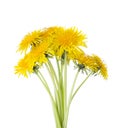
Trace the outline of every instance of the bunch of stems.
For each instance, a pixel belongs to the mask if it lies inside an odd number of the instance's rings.
[[[72,101],[76,94],[79,90],[81,86],[82,86],[92,73],[89,73],[86,77],[81,83],[82,84],[78,85],[76,89],[75,88],[76,81],[78,77],[80,70],[81,69],[78,69],[75,75],[72,86],[71,87],[70,93],[68,96],[67,81],[67,65],[68,67],[67,60],[67,54],[65,51],[64,56],[61,60],[56,57],[57,73],[55,70],[52,64],[50,59],[48,57],[48,61],[45,65],[52,80],[54,87],[54,93],[53,95],[50,89],[47,81],[41,72],[40,69],[34,69],[35,73],[41,81],[44,86],[50,97],[53,109],[53,112],[55,120],[56,128],[67,128],[68,119],[70,106]]]

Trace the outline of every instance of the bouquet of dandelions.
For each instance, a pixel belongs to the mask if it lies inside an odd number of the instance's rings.
[[[50,27],[28,33],[23,39],[19,45],[18,50],[20,53],[24,54],[24,58],[21,59],[15,67],[15,73],[19,75],[24,75],[22,76],[28,77],[28,75],[32,73],[36,74],[38,78],[39,78],[46,90],[50,98],[52,104],[55,120],[56,128],[67,128],[68,117],[69,113],[70,106],[76,94],[79,90],[80,88],[86,81],[91,75],[101,75],[105,80],[108,77],[106,65],[103,62],[97,55],[89,55],[84,52],[81,48],[82,47],[86,47],[86,42],[85,44],[86,36],[82,31],[78,31],[78,29],[74,27],[70,28],[67,28],[55,26],[54,27]],[[71,86],[71,87],[70,91],[68,96],[67,79],[67,73],[68,67],[72,62],[75,66],[76,73]],[[45,66],[47,70],[49,75],[52,80],[53,84],[53,88],[50,88],[49,83],[49,81],[47,81],[47,77],[45,77],[41,71],[41,68],[45,68]],[[85,71],[85,79],[79,84],[75,87],[77,79],[80,73],[84,73]],[[55,69],[55,67],[52,61],[55,60],[57,69]]]

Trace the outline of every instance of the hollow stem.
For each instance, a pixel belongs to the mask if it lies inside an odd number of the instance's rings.
[[[92,72],[89,74],[88,75],[82,82],[75,91],[72,96],[72,101],[73,99],[74,98],[76,94],[84,83],[87,81],[90,76],[91,76]]]
[[[44,86],[50,97],[51,101],[54,114],[55,121],[56,125],[56,128],[61,128],[61,126],[59,114],[57,108],[56,102],[55,102],[51,92],[47,83],[44,77],[40,71],[39,70],[35,70],[35,73],[38,77]]]

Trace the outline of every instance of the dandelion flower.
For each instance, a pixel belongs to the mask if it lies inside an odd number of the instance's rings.
[[[85,33],[84,35],[80,30],[80,32],[75,28],[71,28],[67,29],[63,28],[58,28],[55,33],[56,33],[54,36],[54,38],[52,46],[54,50],[55,51],[57,56],[62,56],[62,55],[64,52],[65,50],[68,54],[73,52],[77,47],[82,46],[86,47],[85,41],[86,37]]]
[[[33,72],[34,60],[35,59],[31,58],[31,57],[29,54],[27,55],[22,59],[18,62],[17,66],[15,66],[15,74],[18,74],[18,76],[23,75],[24,77],[28,77],[28,73],[29,74]]]
[[[93,55],[93,57],[97,65],[98,70],[99,70],[101,75],[102,75],[104,79],[107,79],[108,77],[107,67],[106,66],[100,58],[101,57],[96,56],[98,55]]]
[[[108,75],[107,73],[107,69],[105,64],[103,62],[97,55],[93,55],[91,56],[84,53],[85,54],[79,54],[76,56],[77,57],[73,59],[76,60],[78,62],[78,66],[81,65],[79,66],[84,65],[84,68],[86,68],[90,70],[94,73],[100,73],[103,77],[103,78],[107,79]]]
[[[34,72],[33,69],[36,64],[38,64],[40,67],[43,63],[47,62],[47,59],[45,54],[48,48],[48,44],[46,43],[42,43],[40,44],[36,47],[35,47],[27,54],[26,54],[24,58],[19,61],[17,66],[15,66],[15,74],[22,75],[26,77],[28,77],[28,73],[29,74]]]
[[[34,31],[30,33],[27,34],[23,39],[19,45],[18,50],[19,51],[22,53],[23,52],[25,52],[26,54],[26,52],[31,45],[34,44],[34,45],[40,42],[40,38],[42,38],[40,36],[41,32],[39,29],[38,31]]]
[[[77,54],[76,58],[73,59],[76,61],[77,61],[78,67],[82,65],[83,65],[83,67],[90,70],[94,72],[96,71],[96,65],[97,65],[94,60],[93,57],[84,53],[81,53]]]

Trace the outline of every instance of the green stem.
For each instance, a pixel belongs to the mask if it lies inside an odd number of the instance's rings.
[[[51,67],[51,65],[47,64],[45,64],[48,71],[49,75],[50,76],[53,83],[55,95],[56,99],[57,97],[56,98],[57,89],[57,85],[55,77],[56,78],[54,75],[53,71]]]
[[[67,105],[67,54],[65,51],[65,55],[64,58],[65,56],[64,61],[64,79],[63,88],[63,92],[64,106],[64,117],[63,124],[64,128],[68,127],[67,126],[67,123],[65,117],[66,117]]]
[[[60,120],[61,122],[61,118],[60,113],[61,113],[60,110],[61,109],[60,106],[60,98],[58,86],[56,82],[57,81],[55,75],[55,74],[52,67],[51,66],[49,62],[48,64],[47,62],[46,67],[51,78],[54,86],[54,90],[55,98],[56,106],[59,114]]]
[[[48,85],[44,77],[40,71],[38,70],[34,72],[36,73],[36,74],[43,84],[49,95],[53,98],[52,93],[51,93]]]
[[[56,58],[56,62],[58,71],[58,76],[61,76],[60,75],[60,66],[59,61],[56,56],[55,60]],[[60,78],[61,77],[59,77],[59,78]],[[60,79],[59,80],[60,82]]]
[[[64,101],[65,99],[64,104],[65,102],[64,106],[65,104],[64,108],[66,111],[67,101],[67,55],[65,51],[65,60],[64,73],[64,91],[65,96],[64,99],[65,97]]]
[[[61,63],[59,63],[59,58],[58,60],[56,56],[56,61],[58,73],[59,84],[58,85],[58,93],[57,91],[59,98],[58,99],[58,103],[60,116],[61,126],[64,118],[64,114],[63,111],[64,113],[63,108],[63,88],[62,90],[63,86],[63,64]]]
[[[57,59],[58,58],[56,58],[58,70],[58,72],[59,82],[56,74],[56,73],[52,64],[51,63],[51,62],[48,58],[48,64],[50,68],[50,69],[52,72],[54,76],[54,78],[56,82],[57,90],[56,88],[55,95],[56,103],[59,115],[61,124],[62,124],[63,117],[62,104],[62,98],[61,91],[62,79],[61,75],[62,76],[60,73],[60,68],[59,63]],[[63,70],[62,68],[61,70]]]
[[[50,76],[54,86],[54,89],[57,90],[56,80],[52,69],[49,64],[45,64],[48,71],[49,75]]]
[[[73,99],[74,98],[76,94],[84,83],[85,83],[92,73],[92,72],[89,74],[88,75],[82,82],[75,91],[72,96],[72,100],[71,98],[72,101]]]
[[[68,117],[69,113],[70,105],[72,101],[72,96],[76,82],[77,79],[79,74],[80,70],[78,70],[75,76],[72,87],[70,93],[68,103],[66,114],[65,120],[66,128],[67,126]]]
[[[57,109],[57,107],[51,92],[47,83],[44,77],[40,71],[39,70],[35,70],[35,74],[36,74],[43,84],[50,97],[53,109],[55,121],[56,122],[56,126],[57,128],[61,128],[61,126],[59,116]]]
[[[51,70],[54,75],[57,85],[59,84],[57,76],[53,66],[51,63],[51,62],[48,58],[48,63]]]
[[[71,102],[71,100],[74,89],[76,82],[77,79],[80,71],[79,68],[75,76],[72,87],[70,93],[68,103],[68,107]]]
[[[63,68],[64,68],[62,61],[61,61],[60,76],[59,76],[60,81],[59,80],[60,106],[61,106],[61,122],[63,122],[64,119],[64,91],[63,90],[65,89],[63,87],[64,87],[63,84],[65,84],[63,83]],[[63,124],[63,123],[62,124]]]

